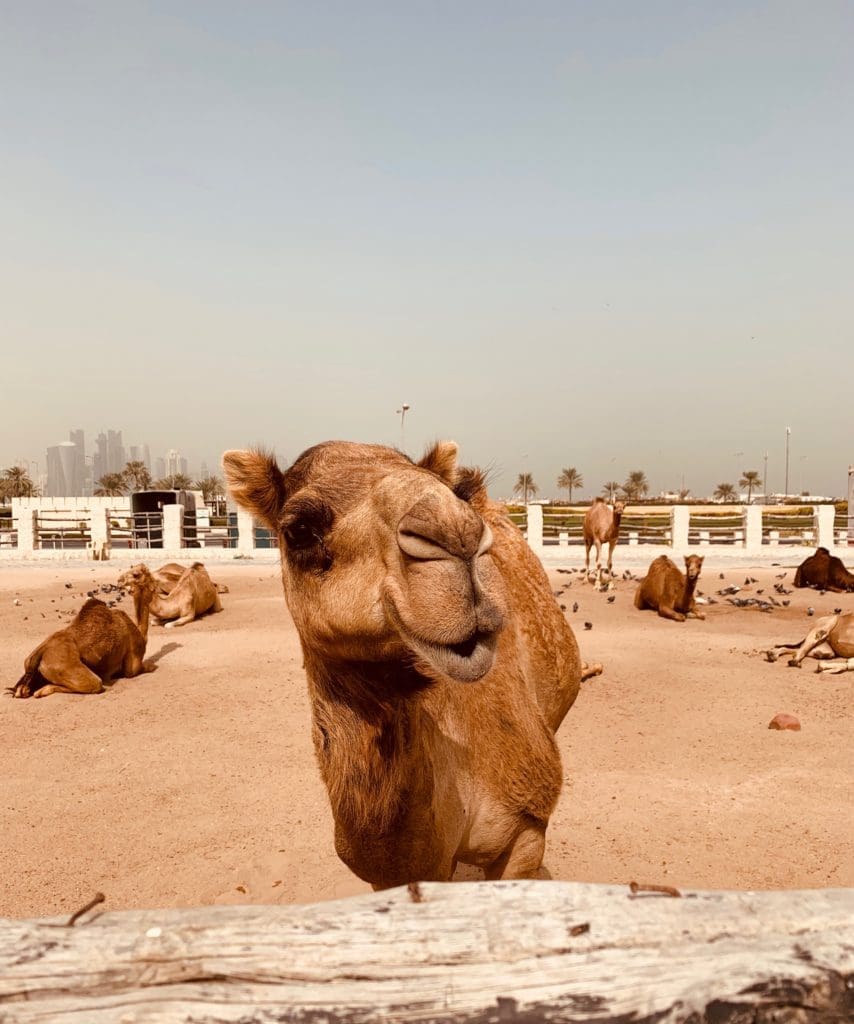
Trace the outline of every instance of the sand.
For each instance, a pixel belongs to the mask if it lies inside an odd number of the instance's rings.
[[[334,855],[330,812],[311,749],[307,695],[298,640],[283,600],[276,566],[252,563],[211,567],[213,577],[229,585],[223,612],[174,631],[153,627],[147,651],[159,661],[155,674],[117,682],[101,695],[0,701],[3,784],[0,799],[0,915],[16,917],[69,913],[102,890],[111,909],[229,903],[311,902],[369,890]],[[712,890],[854,886],[854,715],[854,673],[816,676],[810,663],[800,672],[752,653],[776,641],[799,639],[809,627],[808,605],[823,615],[840,606],[854,610],[851,596],[793,591],[790,607],[767,614],[719,603],[708,609],[708,621],[677,624],[633,609],[634,582],[619,582],[614,603],[575,576],[549,571],[554,590],[571,585],[561,597],[586,659],[604,662],[605,673],[587,682],[558,734],[565,775],[564,791],[549,828],[545,866],[551,877],[564,880],[657,883]],[[14,684],[26,654],[82,604],[82,595],[98,583],[115,581],[121,566],[84,564],[0,567],[0,681]],[[783,568],[745,568],[706,571],[699,588],[709,593],[751,575],[760,581],[742,593],[768,592]],[[801,732],[768,731],[768,722],[779,711],[801,720]]]

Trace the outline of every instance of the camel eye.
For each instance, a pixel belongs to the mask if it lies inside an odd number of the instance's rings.
[[[286,541],[289,548],[296,550],[303,550],[312,546],[317,543],[318,539],[314,526],[310,521],[304,518],[300,518],[288,525],[284,531]]]

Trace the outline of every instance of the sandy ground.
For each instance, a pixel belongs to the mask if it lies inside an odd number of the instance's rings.
[[[0,701],[0,748],[4,781],[0,798],[0,915],[30,916],[71,912],[100,889],[111,909],[230,902],[308,902],[367,891],[333,853],[331,817],[311,749],[307,697],[298,641],[283,600],[276,566],[244,564],[212,567],[212,576],[230,585],[222,613],[175,631],[153,627],[147,651],[159,661],[155,674],[118,681],[103,695]],[[559,732],[566,787],[550,825],[545,864],[553,878],[582,881],[664,883],[687,887],[747,889],[854,886],[854,673],[832,676],[768,663],[753,652],[775,641],[799,639],[808,629],[807,606],[824,615],[839,606],[854,610],[854,597],[794,590],[790,607],[770,614],[733,608],[721,598],[703,622],[672,623],[633,609],[634,582],[619,582],[613,603],[574,574],[548,573],[566,608],[586,659],[604,662],[606,673],[587,682]],[[82,604],[81,595],[100,582],[114,582],[121,567],[86,564],[0,568],[0,681],[7,686],[19,677],[25,655]],[[730,568],[706,571],[699,587],[708,594],[751,575],[760,581],[742,593],[768,592],[783,568]],[[801,732],[768,731],[768,721],[780,710],[799,717]]]

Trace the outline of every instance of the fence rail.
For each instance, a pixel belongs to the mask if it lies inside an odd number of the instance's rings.
[[[52,510],[36,513],[34,524],[34,531],[38,548],[46,550],[86,549],[91,541],[91,516],[88,510],[76,510],[72,512],[59,512]]]
[[[163,512],[151,512],[133,513],[110,511],[109,516],[109,538],[112,547],[122,549],[150,549],[163,547]]]

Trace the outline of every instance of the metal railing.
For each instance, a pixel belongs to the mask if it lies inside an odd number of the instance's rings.
[[[836,545],[841,546],[854,545],[854,512],[847,512],[840,509],[836,509],[834,519],[834,541]]]
[[[0,522],[0,549],[18,548],[18,531],[12,524],[12,520],[4,520]]]
[[[36,513],[34,521],[35,547],[45,550],[63,550],[86,549],[91,541],[91,516],[89,510],[61,511],[44,510]]]
[[[580,510],[570,507],[545,506],[543,510],[543,544],[548,545],[583,545],[583,521],[585,510]]]
[[[233,548],[237,546],[236,529],[230,528],[225,521],[220,525],[212,525],[208,515],[199,515],[195,512],[185,512],[183,519],[182,534],[182,546],[187,548],[198,547],[204,547]]]
[[[813,506],[798,506],[786,511],[762,509],[762,545],[768,544],[798,546],[814,546],[817,542],[816,516]]]
[[[734,510],[723,513],[690,513],[689,522],[688,541],[689,545],[744,545],[746,538],[746,513],[742,510]]]
[[[147,549],[163,547],[163,512],[143,512],[131,513],[109,510],[110,542],[112,547],[120,549]]]

